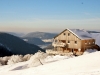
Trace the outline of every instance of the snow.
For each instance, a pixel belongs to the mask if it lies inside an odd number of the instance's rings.
[[[84,53],[84,55],[87,54],[98,51],[95,49],[87,49]]]
[[[86,39],[92,39],[92,38],[96,40],[96,42],[95,43],[100,46],[100,33],[89,33],[85,30],[79,29],[68,29],[68,30],[78,37],[83,40]]]
[[[50,45],[51,44],[45,44],[41,45],[38,45],[39,47],[43,49]]]
[[[44,39],[41,41],[46,42],[52,42],[54,40],[52,39]]]
[[[100,46],[100,33],[91,33],[92,37],[97,41],[95,43]]]
[[[0,66],[0,75],[100,75],[100,52],[95,50],[89,49],[91,50],[86,50],[83,55],[75,57],[74,56],[70,57],[66,56],[62,56],[58,55],[54,56],[48,56],[43,53],[41,54],[34,54],[37,56],[32,56],[29,60],[25,62],[21,62],[13,64],[2,66]],[[97,43],[100,47],[100,33],[90,33],[90,34],[86,31],[78,29],[70,29],[71,33],[72,32],[78,37],[82,39],[87,39],[94,38],[96,41],[96,45]],[[43,59],[42,62],[40,59]],[[41,65],[40,60],[42,63]],[[0,45],[2,45],[1,43]]]
[[[54,56],[47,56],[45,60],[46,63],[57,61],[67,59],[74,57],[75,56],[69,57],[71,56],[64,56],[56,55]]]
[[[27,42],[29,40],[27,39],[22,39]]]
[[[74,34],[81,39],[91,39],[92,38],[91,33],[90,35],[87,31],[79,29],[67,29],[70,31]]]
[[[15,64],[3,66],[0,67],[0,75],[100,75],[100,61],[99,56],[100,58],[100,52],[96,51],[98,52],[89,53],[91,54],[82,55],[77,57],[69,58],[70,59],[63,57],[66,58],[58,61],[47,63],[43,65],[37,66],[39,67],[27,67],[28,64],[29,66],[29,61],[25,62],[22,62]],[[59,56],[54,56],[56,57],[52,57],[54,58],[61,57]]]

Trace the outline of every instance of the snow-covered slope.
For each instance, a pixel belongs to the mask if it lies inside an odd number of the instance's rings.
[[[27,62],[18,63],[14,65],[9,65],[0,67],[0,75],[100,75],[100,57],[99,59],[100,55],[100,52],[95,52],[85,55],[80,56],[71,58],[69,59],[65,59],[58,61],[50,63],[47,63],[47,64],[36,67],[30,67],[32,68],[25,67],[29,64],[28,60]]]

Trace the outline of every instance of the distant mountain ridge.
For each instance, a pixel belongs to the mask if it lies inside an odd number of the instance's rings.
[[[30,37],[26,37],[22,38],[23,40],[31,44],[40,45],[45,44],[45,42],[43,42],[40,38]]]
[[[23,38],[27,37],[31,37],[32,39],[32,37],[36,38],[45,39],[52,39],[55,35],[56,37],[57,33],[52,33],[40,32],[31,32],[27,34],[21,37],[23,37]]]
[[[24,41],[20,38],[10,34],[6,33],[4,33],[0,32],[0,43],[4,45],[5,46],[6,46],[10,49],[13,54],[24,54],[22,55],[29,54],[33,54],[37,52],[39,50],[44,51],[44,50],[37,46],[33,44],[30,44]]]
[[[89,33],[100,33],[99,31],[86,31]]]
[[[20,33],[14,32],[6,32],[6,33],[19,37],[21,37],[26,34],[23,33]]]

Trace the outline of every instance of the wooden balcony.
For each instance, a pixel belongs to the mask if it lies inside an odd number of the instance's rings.
[[[65,47],[66,45],[66,43],[61,42],[57,43],[53,42],[52,45],[52,46],[57,47]]]
[[[60,51],[50,50],[46,50],[46,53],[52,55],[64,55],[69,56],[73,56],[73,53],[71,52],[66,52]]]

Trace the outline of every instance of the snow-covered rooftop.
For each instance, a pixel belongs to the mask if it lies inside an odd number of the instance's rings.
[[[91,36],[96,40],[95,43],[100,46],[100,33],[91,33]]]
[[[68,30],[81,39],[92,39],[91,33],[90,35],[87,31],[79,29],[68,29]]]

